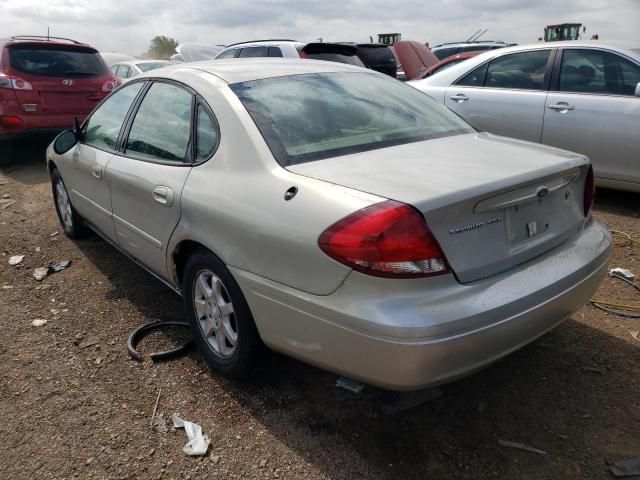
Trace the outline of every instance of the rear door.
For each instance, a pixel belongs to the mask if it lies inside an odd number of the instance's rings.
[[[556,72],[545,110],[542,143],[582,153],[591,159],[597,177],[640,184],[640,98],[635,96],[635,89],[640,80],[640,65],[618,53],[595,48],[565,48],[556,64]]]
[[[534,142],[540,142],[545,108],[545,103],[552,71],[553,49],[539,49],[530,51],[513,53],[499,56],[473,70],[447,89],[445,95],[445,105],[464,118],[475,127],[495,134],[517,138]]]
[[[105,179],[105,170],[117,148],[118,140],[127,115],[144,84],[139,82],[122,87],[116,91],[95,110],[84,126],[84,140],[75,148],[69,167],[62,172],[66,183],[70,191],[73,204],[80,214],[110,239],[115,240],[115,233],[112,220],[111,197],[109,187]]]
[[[105,84],[110,74],[99,53],[92,48],[76,45],[29,43],[21,43],[9,46],[10,75],[15,75],[27,82],[31,88],[15,89],[18,101],[26,111],[52,115],[76,115],[81,117],[88,114],[107,94]]]
[[[195,101],[195,93],[180,84],[157,81],[150,85],[135,113],[129,121],[128,131],[119,152],[113,156],[107,168],[107,176],[112,195],[113,220],[118,244],[128,253],[159,275],[166,277],[165,256],[168,241],[180,218],[182,189],[191,169],[194,147],[192,129],[192,120]]]

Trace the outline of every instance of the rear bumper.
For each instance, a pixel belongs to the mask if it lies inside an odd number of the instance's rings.
[[[596,222],[592,222],[576,238],[529,262],[504,273],[470,284],[461,285],[451,276],[412,281],[381,279],[353,273],[335,293],[323,297],[315,296],[286,287],[237,269],[232,270],[248,301],[263,341],[272,348],[323,368],[383,387],[398,390],[412,390],[447,382],[476,371],[534,340],[556,326],[584,305],[597,289],[606,272],[610,255],[611,237],[608,231]]]
[[[0,141],[11,141],[34,140],[43,140],[51,141],[56,136],[64,130],[70,128],[69,126],[64,128],[60,127],[32,128],[18,131],[0,131]]]
[[[76,117],[81,123],[86,118],[89,112],[84,112],[76,114],[28,114],[24,112],[17,112],[7,111],[3,114],[17,117],[21,119],[23,123],[20,127],[9,129],[4,129],[0,128],[0,140],[28,139],[36,137],[52,137],[64,130],[72,128]]]

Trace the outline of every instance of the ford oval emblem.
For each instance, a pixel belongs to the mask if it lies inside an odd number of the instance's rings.
[[[539,188],[538,189],[536,193],[536,194],[539,199],[541,199],[546,196],[549,192],[549,190],[547,187],[543,186]]]
[[[62,81],[63,85],[68,86],[73,86],[75,83],[75,81],[71,79],[65,79]]]

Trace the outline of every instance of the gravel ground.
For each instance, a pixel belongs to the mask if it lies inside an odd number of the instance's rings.
[[[59,232],[40,144],[22,151],[21,161],[0,171],[0,198],[17,200],[14,205],[0,211],[0,439],[1,477],[9,479],[126,479],[254,478],[367,479],[453,478],[610,479],[607,463],[640,455],[640,343],[628,331],[640,329],[640,321],[613,316],[587,306],[557,329],[527,347],[479,373],[442,388],[443,395],[410,410],[390,415],[385,412],[398,395],[368,387],[358,396],[334,387],[335,376],[279,355],[268,355],[261,370],[247,383],[233,383],[212,375],[197,352],[167,363],[135,362],[127,357],[125,345],[130,331],[147,321],[182,319],[182,300],[96,237],[73,243]],[[600,190],[594,215],[611,229],[622,230],[640,238],[640,195]],[[163,434],[149,427],[157,391],[161,390],[158,412],[168,421],[173,413],[200,424],[213,442],[206,457],[187,457],[181,450],[187,439],[183,431],[170,428]],[[637,291],[607,278],[596,296],[638,304]],[[640,273],[639,248],[616,246],[613,264]],[[32,277],[34,269],[61,260],[73,260],[70,267],[39,282]],[[178,333],[156,333],[140,347],[146,353],[175,343]],[[504,447],[499,440],[524,443],[545,451],[545,455]],[[8,265],[10,255],[26,255],[20,266]],[[34,319],[48,320],[42,327],[32,326]]]

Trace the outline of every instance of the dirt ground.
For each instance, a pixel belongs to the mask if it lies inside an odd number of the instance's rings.
[[[0,194],[17,202],[0,212],[0,451],[2,478],[11,479],[193,479],[198,478],[423,479],[609,479],[608,462],[640,456],[640,343],[629,332],[640,329],[640,320],[617,317],[587,306],[553,332],[478,374],[441,388],[443,395],[415,408],[389,416],[384,408],[397,399],[396,395],[367,387],[358,396],[334,387],[336,376],[279,355],[268,355],[262,370],[248,383],[231,383],[211,373],[197,353],[167,363],[135,362],[126,355],[126,339],[132,330],[147,321],[182,319],[181,299],[95,236],[75,243],[62,236],[53,207],[41,145],[31,145],[20,154],[21,161],[0,171]],[[640,195],[599,190],[594,216],[605,225],[640,238]],[[168,421],[173,413],[200,424],[213,442],[206,457],[187,457],[181,450],[187,439],[182,429],[160,433],[149,427],[157,392],[161,390],[158,410]],[[596,296],[639,304],[638,291],[607,278]],[[640,274],[639,248],[616,246],[612,266],[624,266]],[[68,258],[73,265],[38,282],[32,275],[35,268]],[[168,335],[156,334],[140,347],[145,352],[171,344]],[[545,455],[503,447],[498,440],[524,443],[545,451]],[[8,265],[10,255],[26,255],[20,266]],[[45,326],[32,326],[34,319],[47,319]]]

